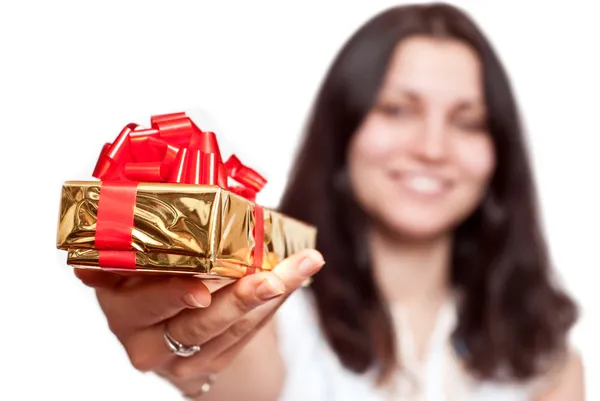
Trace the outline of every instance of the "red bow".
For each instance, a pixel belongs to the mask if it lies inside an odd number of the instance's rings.
[[[146,129],[132,123],[125,126],[114,142],[105,144],[93,172],[93,176],[104,181],[134,181],[217,185],[255,202],[256,194],[266,185],[266,179],[252,169],[242,164],[234,154],[223,164],[216,136],[213,132],[207,132],[200,130],[184,112],[151,117],[151,128]],[[228,176],[241,185],[229,185]]]

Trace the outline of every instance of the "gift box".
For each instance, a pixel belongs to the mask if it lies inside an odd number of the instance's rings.
[[[67,264],[76,267],[132,273],[187,274],[205,278],[236,278],[262,270],[270,270],[288,256],[303,249],[315,247],[316,228],[255,203],[256,195],[267,183],[264,177],[232,155],[227,161],[223,162],[215,133],[202,131],[184,112],[151,117],[151,128],[144,128],[134,124],[127,125],[113,142],[104,146],[92,175],[100,181],[68,181],[62,186],[56,247],[67,252]]]

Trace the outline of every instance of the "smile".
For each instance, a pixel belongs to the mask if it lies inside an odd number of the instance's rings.
[[[429,196],[441,195],[449,189],[451,185],[450,181],[437,175],[422,173],[410,172],[412,173],[405,173],[394,172],[391,175],[394,180],[406,189],[415,194]]]

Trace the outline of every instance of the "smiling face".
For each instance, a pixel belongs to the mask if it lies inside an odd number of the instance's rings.
[[[481,64],[476,53],[459,41],[417,37],[404,40],[397,48],[375,103],[351,141],[348,158],[350,180],[357,200],[375,221],[398,235],[415,239],[429,238],[446,234],[462,221],[476,208],[484,193],[495,166],[494,147],[486,125],[486,112],[482,82]]]

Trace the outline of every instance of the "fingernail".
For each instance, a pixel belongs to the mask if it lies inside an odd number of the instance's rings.
[[[284,293],[285,291],[285,286],[278,280],[272,277],[266,277],[256,289],[256,296],[262,300],[268,300]]]
[[[186,294],[183,298],[185,304],[190,307],[193,308],[203,308],[209,306],[204,304],[200,300],[196,298],[191,294]]]
[[[306,257],[299,265],[299,269],[300,273],[306,277],[312,276],[313,274],[317,272],[320,267],[324,265],[324,261],[320,260],[316,260],[310,257]]]

